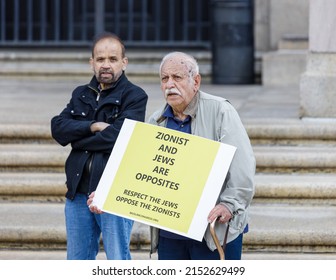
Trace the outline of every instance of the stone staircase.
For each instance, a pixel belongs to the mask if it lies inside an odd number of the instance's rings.
[[[278,123],[268,121],[247,125],[247,129],[253,144],[255,155],[257,159],[256,192],[251,211],[251,234],[246,235],[245,242],[247,251],[270,251],[282,253],[291,252],[307,254],[328,253],[335,254],[336,238],[336,146],[335,137],[336,133],[335,120],[299,120],[287,122],[285,119]]]
[[[84,77],[90,77],[92,73],[89,64],[90,53],[86,50],[70,50],[66,49],[61,51],[57,50],[18,50],[2,49],[0,53],[0,76],[6,77],[19,75],[29,77],[38,77],[42,76],[49,77],[75,77],[79,78]],[[158,73],[161,60],[165,54],[173,50],[170,49],[161,49],[145,50],[131,49],[126,52],[129,62],[127,69],[127,76],[132,80],[138,82],[153,82],[158,83],[159,79]],[[207,50],[185,50],[196,58],[199,64],[203,82],[209,82],[211,79],[211,73],[212,69],[211,62],[211,52]],[[255,53],[255,78],[256,82],[260,82],[261,70],[261,53]]]
[[[294,253],[304,256],[308,254],[312,259],[324,253],[325,258],[336,258],[336,159],[336,130],[335,121],[317,123],[303,120],[281,122],[277,123],[257,120],[245,124],[251,139],[257,161],[256,192],[251,211],[250,233],[245,236],[245,254],[250,254],[267,253],[285,254]],[[1,252],[34,252],[35,256],[42,256],[46,251],[64,252],[66,241],[63,212],[64,192],[65,192],[63,166],[69,149],[60,146],[51,139],[49,127],[36,125],[18,125],[11,129],[5,125],[0,125],[0,210],[2,214],[0,217],[0,257],[6,258]],[[131,248],[133,252],[148,252],[149,235],[147,226],[136,223],[133,231]]]
[[[4,49],[0,53],[0,62],[2,66],[0,70],[0,76],[13,76],[18,75],[36,77],[42,76],[51,77],[90,77],[92,73],[89,63],[90,52],[85,50],[64,50],[60,52],[59,50],[14,50],[16,51]],[[170,50],[148,50],[144,51],[132,49],[126,52],[129,60],[129,64],[127,68],[127,76],[134,81],[159,82],[158,70],[162,57]],[[209,51],[188,51],[197,58],[200,65],[201,73],[205,80],[209,80],[211,73],[211,55]]]

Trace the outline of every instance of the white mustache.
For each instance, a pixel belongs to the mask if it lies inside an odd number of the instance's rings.
[[[170,94],[176,94],[180,96],[181,96],[181,93],[175,88],[171,88],[173,89],[166,89],[164,93],[165,93],[165,97],[166,97]]]

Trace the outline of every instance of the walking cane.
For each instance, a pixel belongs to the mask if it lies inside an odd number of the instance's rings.
[[[215,244],[219,254],[220,260],[225,260],[225,249],[227,238],[229,228],[229,224],[228,223],[227,228],[225,234],[223,245],[221,245],[218,239],[217,235],[215,231],[215,226],[217,219],[215,219],[210,225],[210,232]]]

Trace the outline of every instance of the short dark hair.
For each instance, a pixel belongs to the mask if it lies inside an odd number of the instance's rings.
[[[122,58],[126,57],[125,56],[125,46],[123,42],[120,37],[115,34],[114,33],[106,31],[96,35],[93,40],[92,47],[91,52],[92,50],[92,57],[94,57],[94,50],[96,45],[100,40],[107,39],[112,39],[117,41],[120,43],[122,52]]]

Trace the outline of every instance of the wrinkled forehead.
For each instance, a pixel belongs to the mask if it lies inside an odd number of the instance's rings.
[[[169,57],[163,64],[161,70],[161,74],[165,73],[166,74],[174,73],[187,74],[190,72],[190,68],[186,62],[185,58],[183,57]]]

